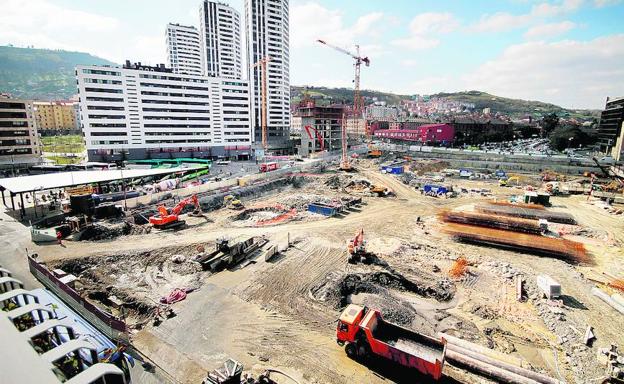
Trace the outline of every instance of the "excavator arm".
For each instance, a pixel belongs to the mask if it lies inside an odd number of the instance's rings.
[[[172,209],[171,214],[175,215],[179,215],[182,210],[183,210],[185,206],[192,203],[196,207],[194,208],[199,209],[199,205],[197,196],[193,195],[192,197],[188,198],[185,199],[181,201]]]
[[[324,150],[324,141],[318,130],[308,125],[304,127],[308,135],[311,140],[313,139],[313,137],[310,131],[311,130],[313,130],[315,133],[317,141],[318,140],[320,148],[320,151],[323,152]]]

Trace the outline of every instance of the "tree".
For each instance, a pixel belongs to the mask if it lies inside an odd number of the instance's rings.
[[[586,133],[576,126],[565,125],[563,126],[559,126],[554,129],[549,136],[550,143],[551,147],[559,151],[561,151],[567,148],[576,148],[581,145],[586,146],[594,143],[596,138],[593,136]]]
[[[542,130],[542,135],[545,136],[549,134],[556,129],[559,125],[559,118],[553,111],[553,113],[545,115],[542,119],[540,123],[540,126]]]

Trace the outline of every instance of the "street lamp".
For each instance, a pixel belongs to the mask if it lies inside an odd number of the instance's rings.
[[[15,149],[10,149],[6,151],[9,152],[11,157],[12,176],[13,177],[15,177],[15,170],[14,155]]]

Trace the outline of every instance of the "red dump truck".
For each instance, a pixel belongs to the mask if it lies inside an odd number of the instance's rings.
[[[437,380],[441,378],[446,352],[446,343],[444,339],[440,340],[409,330],[384,320],[380,311],[357,305],[349,304],[340,316],[337,327],[337,341],[339,345],[344,345],[347,355],[352,358],[365,358],[373,355],[393,361],[403,366],[412,368]]]
[[[259,170],[261,172],[267,172],[276,170],[279,168],[279,164],[276,162],[272,162],[268,163],[264,163],[260,165]]]

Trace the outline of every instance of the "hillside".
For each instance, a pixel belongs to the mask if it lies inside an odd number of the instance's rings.
[[[80,64],[116,65],[110,61],[82,52],[0,46],[0,92],[7,92],[16,97],[45,100],[52,99],[67,99],[76,93],[74,67]],[[598,111],[578,110],[570,110],[548,103],[505,98],[478,91],[466,91],[453,93],[439,93],[431,96],[466,102],[475,104],[476,110],[490,107],[493,114],[498,112],[515,117],[522,117],[527,115],[540,116],[554,112],[560,117],[589,118],[598,116]],[[297,103],[302,99],[304,91],[311,97],[322,103],[353,103],[353,90],[349,88],[340,88],[291,86],[291,103]],[[400,103],[401,99],[410,99],[411,95],[404,95],[368,90],[361,90],[366,104],[375,100],[384,101],[391,105]]]
[[[527,115],[540,116],[555,112],[559,117],[589,118],[598,116],[600,111],[584,110],[572,110],[563,108],[553,104],[536,101],[531,101],[501,97],[478,91],[467,91],[452,93],[440,93],[429,96],[476,104],[474,108],[478,111],[489,107],[492,113],[501,113],[515,117],[523,117]],[[291,86],[291,102],[297,103],[301,100],[304,90],[310,97],[318,100],[322,103],[353,102],[353,89],[342,88]],[[380,101],[385,101],[389,104],[399,104],[402,99],[411,99],[413,96],[387,93],[363,89],[362,94],[368,104],[374,98]]]
[[[9,92],[12,96],[33,99],[66,99],[77,93],[74,69],[77,64],[115,65],[112,62],[86,53],[57,50],[22,48],[7,46],[0,46],[0,92]]]
[[[433,94],[431,97],[439,97],[462,102],[473,103],[476,110],[481,110],[489,107],[493,113],[498,112],[513,116],[530,115],[542,115],[551,113],[555,113],[561,117],[588,117],[594,115],[598,115],[597,111],[585,110],[574,110],[563,108],[553,104],[542,102],[507,98],[493,95],[479,91],[464,91],[466,92],[444,93]]]
[[[301,100],[304,91],[312,98],[324,100],[329,103],[344,102],[349,103],[353,103],[353,89],[347,88],[335,88],[306,86],[291,86],[291,102],[297,103]],[[384,101],[390,104],[399,104],[401,99],[407,99],[411,97],[407,95],[401,95],[376,91],[370,90],[362,90],[361,93],[367,102],[371,102],[375,98],[379,101]]]

